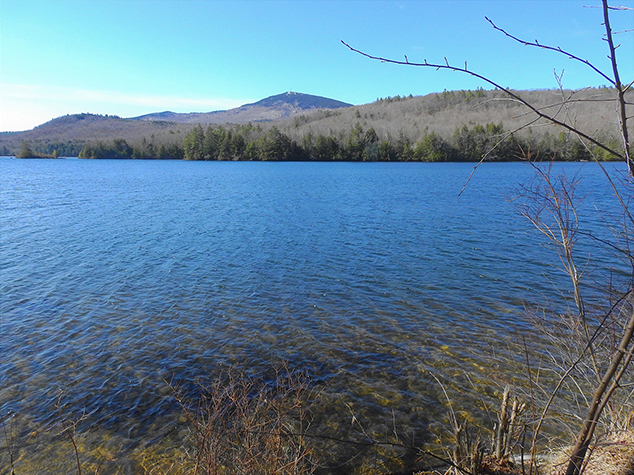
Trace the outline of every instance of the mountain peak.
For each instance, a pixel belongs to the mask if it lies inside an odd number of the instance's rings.
[[[288,91],[280,94],[271,96],[254,103],[246,104],[230,110],[201,113],[176,113],[167,111],[158,113],[147,114],[133,119],[156,121],[167,121],[187,123],[219,124],[226,123],[241,123],[279,120],[306,111],[318,109],[334,109],[353,106],[344,102],[319,96],[312,95],[296,92]]]
[[[296,109],[311,109],[322,108],[333,109],[353,106],[351,104],[336,100],[318,96],[296,92],[288,91],[280,94],[271,96],[251,104],[247,104],[241,107],[249,107],[253,106],[264,107],[269,107],[290,106]]]

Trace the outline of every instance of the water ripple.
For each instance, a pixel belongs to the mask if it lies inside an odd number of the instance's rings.
[[[394,408],[418,428],[427,424],[413,417],[416,407],[426,407],[430,417],[441,408],[437,387],[423,372],[437,369],[469,393],[462,378],[466,371],[493,380],[491,353],[505,351],[501,343],[529,326],[522,307],[530,299],[561,301],[559,290],[568,288],[564,275],[550,265],[554,254],[503,199],[518,180],[530,176],[530,168],[520,163],[482,166],[462,196],[457,196],[472,168],[463,164],[227,163],[1,160],[3,183],[1,188],[0,355],[0,408],[32,414],[39,422],[52,423],[60,389],[73,412],[87,411],[99,427],[111,427],[126,437],[141,439],[155,420],[174,410],[174,402],[165,393],[165,380],[188,382],[213,374],[221,365],[237,365],[248,371],[261,371],[283,358],[356,401],[370,413],[379,414]],[[586,167],[589,189],[601,189],[600,174]],[[611,265],[610,256],[601,256],[605,265]],[[609,199],[600,192],[591,199]]]

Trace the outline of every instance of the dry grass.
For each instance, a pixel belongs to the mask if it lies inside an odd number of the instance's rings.
[[[585,475],[634,475],[634,431],[630,430],[616,433],[606,437],[598,441],[590,447],[591,456],[583,473]],[[555,453],[550,459],[551,460],[545,467],[544,473],[551,475],[560,475],[565,473],[571,447],[568,447]]]
[[[582,474],[587,475],[634,475],[634,430],[617,432],[590,446],[592,454]],[[561,475],[565,473],[571,447],[566,447],[544,457],[545,461],[539,472],[543,475]],[[490,475],[519,475],[525,473],[520,465],[504,464],[499,464],[493,459],[489,460],[485,459],[481,467],[476,473]],[[414,475],[447,475],[456,473],[455,469],[451,468],[444,471],[438,470],[418,472]]]

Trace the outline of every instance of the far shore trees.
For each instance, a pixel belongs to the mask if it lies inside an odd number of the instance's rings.
[[[185,137],[182,148],[185,160],[207,160],[306,161],[410,161],[433,162],[479,162],[485,154],[488,161],[512,161],[521,159],[523,150],[531,150],[533,154],[551,157],[555,160],[566,161],[587,161],[592,159],[592,153],[602,160],[616,159],[596,147],[588,149],[580,145],[576,139],[563,132],[555,136],[548,133],[525,136],[512,136],[501,123],[467,124],[456,127],[449,138],[444,138],[436,132],[425,129],[419,141],[413,142],[403,135],[382,137],[376,129],[356,122],[345,132],[329,135],[307,133],[296,140],[289,134],[274,126],[266,132],[232,126],[208,126],[205,131],[199,123]]]

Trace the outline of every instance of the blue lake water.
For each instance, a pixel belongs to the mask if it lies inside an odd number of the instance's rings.
[[[93,160],[20,160],[0,158],[0,410],[29,417],[30,426],[54,424],[59,415],[54,406],[61,392],[69,414],[87,413],[87,425],[135,444],[167,429],[177,408],[164,380],[187,384],[200,377],[210,377],[226,364],[256,375],[283,359],[371,417],[397,417],[402,424],[424,433],[446,412],[440,390],[428,373],[438,374],[465,404],[493,395],[514,375],[506,343],[525,333],[532,336],[524,305],[547,300],[564,309],[570,286],[553,250],[508,201],[519,183],[529,181],[534,171],[525,163],[483,164],[460,193],[474,167],[468,164],[374,163],[278,163]],[[610,187],[596,164],[556,164],[569,175],[579,172],[584,203],[581,209],[587,229],[600,229],[601,217],[594,208],[617,210]],[[582,241],[578,253],[592,256],[589,274],[598,276],[619,263]],[[610,169],[625,170],[624,164],[609,164]]]

